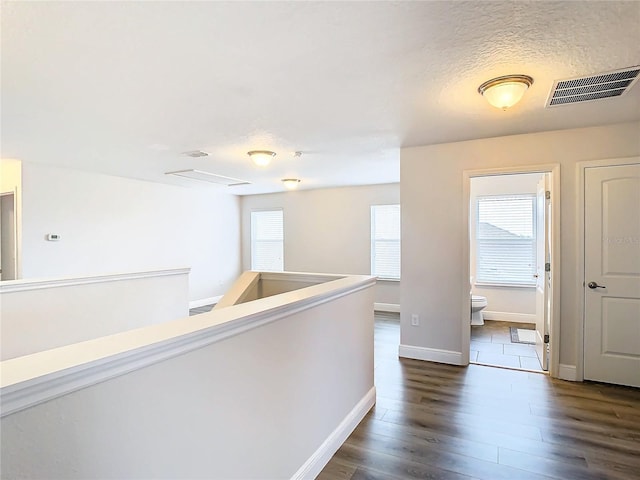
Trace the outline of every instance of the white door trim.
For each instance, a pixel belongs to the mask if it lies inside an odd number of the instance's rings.
[[[561,275],[560,266],[560,164],[540,164],[542,165],[519,166],[472,170],[463,170],[463,224],[462,228],[463,236],[463,249],[462,253],[463,265],[462,277],[463,285],[468,285],[470,274],[470,258],[469,220],[470,182],[471,178],[476,177],[505,174],[550,173],[550,188],[552,199],[552,246],[551,259],[553,279],[551,297],[550,355],[549,364],[549,375],[555,378],[559,376],[560,292]],[[462,311],[461,326],[461,344],[462,352],[461,365],[468,365],[470,352],[469,288],[463,288],[461,294]]]
[[[584,381],[584,338],[585,316],[585,292],[584,288],[585,266],[585,174],[586,168],[626,165],[640,163],[640,157],[625,157],[621,158],[606,159],[577,162],[577,197],[576,201],[577,211],[577,256],[576,260],[577,270],[576,276],[577,302],[578,323],[577,327],[578,339],[577,344],[576,367],[576,381]]]

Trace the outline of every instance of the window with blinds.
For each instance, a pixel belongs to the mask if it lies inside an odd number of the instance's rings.
[[[476,247],[476,281],[480,283],[531,286],[535,284],[536,262],[535,195],[507,195],[478,197],[477,202]]]
[[[371,207],[371,274],[383,279],[389,279],[400,280],[400,205],[375,205]]]
[[[251,269],[258,271],[284,271],[283,251],[284,249],[283,218],[283,210],[273,210],[271,211],[257,211],[251,212]]]

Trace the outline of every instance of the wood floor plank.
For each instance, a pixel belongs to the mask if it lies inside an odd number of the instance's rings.
[[[506,465],[538,473],[563,479],[582,480],[606,480],[606,476],[599,472],[593,471],[589,471],[588,465],[574,465],[565,462],[504,448],[499,448],[499,464]]]
[[[431,448],[442,449],[484,460],[497,462],[498,447],[507,448],[526,453],[534,451],[547,458],[578,466],[587,467],[585,451],[567,445],[560,449],[556,446],[525,438],[483,430],[479,430],[471,435],[464,433],[460,436],[456,433],[444,434],[439,427],[440,422],[433,422],[431,427],[421,426],[417,428],[390,422],[391,418],[386,420],[383,416],[382,421],[369,422],[358,427],[368,432],[404,439],[427,442]],[[442,423],[447,424],[446,418]]]
[[[640,440],[640,435],[633,423],[631,423],[626,419],[620,418],[614,413],[604,413],[573,407],[566,407],[559,411],[555,409],[542,409],[532,405],[530,415],[526,422],[536,422],[538,425],[547,423],[589,433],[603,433],[614,438]]]
[[[350,480],[403,480],[403,478],[394,476],[387,473],[380,472],[361,466],[359,466],[353,475]]]
[[[511,421],[507,418],[499,419],[495,416],[477,415],[458,410],[453,417],[447,409],[428,405],[415,405],[409,404],[401,411],[390,409],[383,418],[387,421],[401,422],[406,419],[424,426],[434,423],[446,422],[445,429],[447,425],[451,431],[458,433],[473,430],[483,430],[488,432],[505,434],[533,440],[542,440],[541,430],[537,426],[527,425],[517,421]]]
[[[386,458],[393,457],[398,460],[421,465],[425,468],[436,469],[432,471],[444,471],[463,476],[469,476],[489,480],[511,480],[515,479],[526,480],[538,480],[545,477],[533,472],[482,460],[471,457],[434,449],[426,445],[415,442],[404,441],[370,433],[365,440],[357,435],[353,438],[357,443],[357,447],[349,439],[346,444],[365,451],[367,455],[381,455]]]
[[[466,439],[473,442],[483,443],[500,447],[506,447],[513,446],[522,451],[539,448],[543,445],[542,441],[481,428],[476,428],[471,425],[467,426],[454,424],[446,417],[433,417],[426,418],[422,415],[398,414],[394,415],[389,411],[383,418],[383,421],[395,423],[413,428],[430,430],[440,434],[448,435],[453,437]]]
[[[640,455],[631,456],[627,455],[621,455],[614,453],[597,450],[587,450],[586,455],[587,461],[589,468],[598,471],[605,472],[610,478],[623,479],[640,478]]]
[[[372,421],[360,426],[354,433],[352,439],[360,438],[371,435],[379,435],[391,437],[392,439],[412,441],[435,450],[447,451],[458,454],[470,456],[477,459],[498,463],[498,447],[488,444],[479,442],[475,442],[464,439],[438,433],[431,430],[422,428],[418,429],[399,425],[383,421]]]
[[[405,479],[420,479],[427,478],[437,480],[469,480],[470,476],[463,475],[434,466],[412,461],[408,459],[386,454],[373,450],[364,448],[348,441],[336,452],[336,457],[350,463],[363,466],[390,476]]]
[[[317,478],[317,480],[351,480],[358,467],[356,465],[343,462],[336,458],[333,460],[325,467]]]
[[[572,445],[578,447],[595,449],[608,452],[632,455],[636,455],[640,454],[640,446],[639,442],[631,440],[622,440],[606,434],[595,434],[587,435],[569,429],[555,428],[551,427],[543,430],[543,441],[550,443],[554,443],[560,445]]]

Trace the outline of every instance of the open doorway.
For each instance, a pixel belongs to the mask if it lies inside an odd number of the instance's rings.
[[[468,347],[470,363],[542,372],[552,370],[553,358],[553,320],[554,314],[552,274],[557,275],[553,268],[553,248],[555,244],[553,215],[554,209],[554,166],[520,171],[498,170],[465,172],[468,213],[468,270],[470,314],[462,329],[469,331],[469,336],[463,335],[463,349]]]
[[[13,280],[17,278],[17,247],[16,224],[15,193],[2,193],[0,196],[0,280]]]

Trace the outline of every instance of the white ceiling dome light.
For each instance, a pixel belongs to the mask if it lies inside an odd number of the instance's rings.
[[[269,165],[272,159],[277,153],[271,151],[265,150],[256,150],[247,152],[254,164],[259,167],[265,167]]]
[[[287,179],[282,179],[282,181],[284,185],[288,190],[292,190],[296,189],[301,181],[300,179],[294,178],[285,178]]]
[[[493,106],[505,110],[513,106],[520,101],[526,91],[533,83],[533,78],[529,76],[520,74],[516,75],[510,75],[498,77],[487,81],[478,87],[478,92]]]

